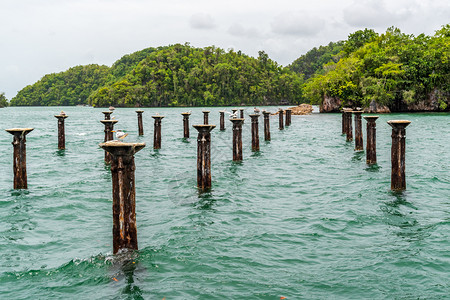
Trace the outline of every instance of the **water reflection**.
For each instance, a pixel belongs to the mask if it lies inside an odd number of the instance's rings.
[[[374,165],[366,165],[368,166],[364,169],[368,172],[379,172],[379,171],[382,167],[377,164],[372,164]]]
[[[66,153],[66,150],[64,149],[60,149],[56,151],[55,150],[54,155],[61,157],[64,157]]]
[[[352,161],[362,161],[364,159],[365,161],[365,152],[363,151],[355,151],[352,157]]]
[[[121,290],[121,294],[125,296],[127,300],[128,299],[144,299],[142,295],[143,293],[142,289],[137,285],[138,279],[135,273],[138,266],[137,260],[139,257],[139,252],[127,249],[124,249],[118,252],[114,257],[113,262],[113,270],[114,274],[112,278],[115,281],[119,282],[123,280],[125,284],[124,288]]]

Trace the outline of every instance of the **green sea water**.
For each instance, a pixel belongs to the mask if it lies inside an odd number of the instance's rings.
[[[280,132],[277,116],[271,117],[272,142],[265,142],[260,118],[261,152],[251,152],[250,120],[247,115],[243,132],[244,159],[242,163],[232,163],[231,122],[226,121],[227,131],[219,131],[219,108],[211,108],[210,123],[218,125],[212,132],[212,192],[201,194],[196,187],[196,131],[191,127],[191,139],[183,140],[181,108],[144,108],[144,137],[137,136],[137,117],[134,109],[118,108],[113,114],[118,121],[116,127],[129,133],[127,141],[145,142],[148,146],[136,154],[136,199],[139,251],[113,256],[112,251],[112,198],[110,169],[103,161],[104,153],[98,145],[104,138],[101,109],[70,107],[0,109],[0,128],[35,127],[27,137],[28,191],[12,190],[12,136],[3,130],[0,148],[0,299],[281,299],[450,299],[450,113],[386,114],[377,119],[377,144],[378,166],[366,166],[364,152],[354,152],[354,143],[348,143],[341,134],[341,114],[317,114],[292,117],[292,125]],[[406,170],[407,190],[402,193],[390,192],[390,164],[391,128],[386,122],[392,119],[406,119],[413,122],[406,130]],[[63,109],[70,116],[66,120],[66,150],[57,150],[57,120],[52,117]],[[162,120],[162,150],[153,150],[153,113],[167,116]],[[203,123],[202,108],[192,108],[191,125]],[[253,109],[246,108],[246,115]]]

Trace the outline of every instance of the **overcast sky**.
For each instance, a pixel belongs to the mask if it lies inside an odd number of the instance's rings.
[[[403,32],[417,35],[421,33],[432,34],[443,25],[450,23],[450,0],[260,0],[256,1],[238,0],[88,0],[0,0],[0,92],[5,92],[9,100],[22,88],[37,81],[46,74],[63,71],[73,66],[95,63],[109,66],[123,55],[146,48],[189,42],[196,47],[214,45],[226,49],[240,50],[251,56],[257,56],[259,50],[264,50],[274,60],[283,65],[287,65],[311,48],[347,38],[348,34],[360,29],[371,28],[381,34],[390,26],[399,27]]]

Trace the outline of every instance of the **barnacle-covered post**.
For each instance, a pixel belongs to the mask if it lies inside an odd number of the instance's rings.
[[[183,122],[184,134],[184,138],[188,138],[190,137],[189,126],[189,118],[191,114],[190,112],[185,112],[180,114],[183,116]]]
[[[103,113],[105,118],[103,119],[106,120],[110,120],[111,118],[111,116],[110,115],[114,112],[110,111],[103,111],[105,112],[101,112]]]
[[[355,146],[354,150],[357,151],[362,151],[363,149],[363,140],[362,123],[361,114],[362,116],[362,111],[352,111],[353,115],[354,113],[355,129]]]
[[[110,141],[114,139],[113,136],[114,124],[118,122],[118,120],[100,120],[101,123],[103,123],[105,127],[104,131],[105,133],[104,142]],[[106,163],[110,163],[111,158],[109,152],[105,151],[105,156],[104,160]]]
[[[138,125],[138,134],[139,136],[143,136],[144,135],[143,124],[142,115],[144,111],[142,110],[137,110],[136,113],[137,113]]]
[[[260,116],[259,114],[250,114],[251,120],[252,141],[252,151],[259,151],[260,147],[259,146],[259,124],[258,120]]]
[[[284,125],[283,116],[284,112],[281,108],[278,112],[279,112],[279,129],[282,130],[284,129]]]
[[[193,125],[194,128],[198,130],[197,145],[197,180],[198,188],[202,190],[207,190],[211,188],[211,136],[210,132],[217,126],[214,125],[205,124],[201,125]]]
[[[204,125],[207,125],[209,122],[209,115],[210,111],[202,111],[204,116]]]
[[[264,131],[265,141],[269,141],[271,140],[270,133],[270,112],[266,111],[263,111],[264,119]]]
[[[35,128],[13,128],[11,129],[6,129],[7,132],[13,135],[13,143],[12,141],[13,149],[13,167],[14,181],[13,185],[14,189],[27,189],[27,182],[26,159],[26,135],[31,132]]]
[[[58,120],[58,149],[65,149],[65,118],[69,117],[68,116],[64,114],[63,115],[59,114],[61,115],[55,115],[55,119],[56,117]]]
[[[290,109],[285,109],[285,126],[290,126],[291,124],[291,118],[292,110]]]
[[[406,132],[405,128],[411,123],[411,121],[405,120],[392,120],[387,122],[392,128],[392,132],[391,163],[391,190],[395,191],[406,190],[405,167],[405,138]]]
[[[135,171],[134,154],[145,147],[145,143],[128,143],[113,141],[109,141],[99,146],[111,155],[112,192],[113,200],[113,253],[115,254],[122,249],[128,249],[137,250],[138,248],[136,219],[135,206],[136,206],[135,191]]]
[[[244,119],[240,118],[233,118],[229,120],[233,123],[233,161],[241,161],[243,160],[242,147],[242,126],[244,122]]]
[[[164,117],[165,116],[156,115],[151,117],[154,118],[154,138],[153,149],[160,149],[161,147],[161,121]]]
[[[364,116],[364,118],[367,122],[366,132],[367,136],[366,149],[366,162],[368,165],[372,165],[377,163],[376,148],[376,121],[378,118],[378,116]]]
[[[218,112],[220,112],[220,130],[223,131],[225,130],[225,111],[223,110]]]

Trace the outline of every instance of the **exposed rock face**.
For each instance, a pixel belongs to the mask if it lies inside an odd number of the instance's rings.
[[[336,97],[330,97],[326,95],[325,95],[322,103],[320,106],[320,113],[326,113],[335,112],[339,112],[340,106],[341,108],[341,103],[342,103],[340,99]]]
[[[441,91],[433,90],[427,99],[419,101],[415,103],[407,104],[407,111],[441,111],[438,99],[442,98],[446,99],[447,107],[448,108],[450,104],[449,101],[448,95],[444,95]]]
[[[372,100],[369,106],[370,107],[364,108],[363,112],[364,111],[366,113],[390,113],[391,111],[387,106],[383,106],[378,104],[373,100]]]
[[[300,104],[300,105],[293,107],[288,108],[292,110],[291,114],[294,115],[306,115],[311,114],[313,110],[313,106],[309,104]],[[279,111],[276,112],[271,115],[278,115],[279,113]]]

